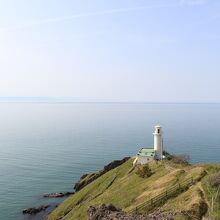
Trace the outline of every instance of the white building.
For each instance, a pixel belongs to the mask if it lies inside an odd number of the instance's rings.
[[[140,164],[145,164],[153,160],[162,160],[163,158],[163,153],[162,128],[161,126],[157,125],[156,127],[155,125],[155,130],[153,134],[154,136],[154,147],[152,148],[142,148],[137,154],[135,159],[133,163],[133,165]]]

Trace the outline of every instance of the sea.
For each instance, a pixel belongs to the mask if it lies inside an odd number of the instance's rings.
[[[50,203],[60,203],[63,199],[43,199],[43,193],[73,191],[73,186],[82,174],[98,170],[113,160],[135,155],[141,147],[153,147],[153,134],[154,126],[160,124],[163,128],[164,149],[173,154],[190,154],[191,163],[220,163],[220,104],[176,104],[172,103],[166,104],[134,103],[0,103],[0,220],[35,220],[36,218],[24,216],[22,210],[29,207],[34,207]]]

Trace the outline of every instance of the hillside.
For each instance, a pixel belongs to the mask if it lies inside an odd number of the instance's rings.
[[[48,216],[47,220],[84,220],[88,219],[88,207],[93,206],[97,207],[102,204],[111,204],[127,213],[131,213],[147,215],[151,213],[173,213],[173,219],[200,219],[205,215],[212,216],[212,219],[220,219],[220,207],[219,202],[216,202],[217,197],[213,203],[214,196],[218,188],[211,187],[208,180],[210,175],[220,170],[220,166],[216,165],[184,165],[176,164],[170,161],[157,162],[153,161],[148,164],[152,172],[152,176],[143,178],[137,175],[137,168],[133,169],[132,165],[133,159],[131,158],[121,165],[105,173],[67,199],[60,205]],[[83,181],[94,175],[87,175],[79,181]]]

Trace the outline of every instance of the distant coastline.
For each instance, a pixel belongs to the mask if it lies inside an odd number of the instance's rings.
[[[182,102],[174,101],[162,101],[164,102],[156,101],[144,101],[124,100],[107,100],[86,98],[70,97],[59,97],[39,96],[32,96],[28,97],[24,96],[7,96],[3,97],[4,96],[0,97],[0,103],[65,103],[77,103],[84,104],[82,103],[89,104],[116,104],[181,104],[220,104],[220,102],[216,102],[194,101],[195,102],[189,101]]]

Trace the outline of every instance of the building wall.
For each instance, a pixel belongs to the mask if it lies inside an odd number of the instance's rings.
[[[146,157],[139,156],[138,155],[136,164],[141,164],[142,165],[147,163],[153,160],[155,158],[151,157],[148,157],[144,156]]]

